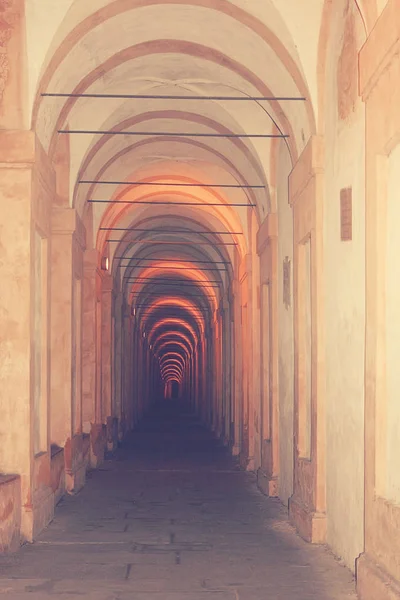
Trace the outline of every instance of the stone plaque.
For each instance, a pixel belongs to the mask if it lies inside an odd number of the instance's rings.
[[[341,236],[342,241],[352,241],[352,188],[350,187],[341,190],[340,195],[340,214]]]
[[[284,258],[283,265],[283,302],[287,310],[291,304],[291,262],[288,256]]]

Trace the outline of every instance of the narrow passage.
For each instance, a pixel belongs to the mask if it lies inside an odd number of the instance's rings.
[[[285,508],[276,500],[265,498],[256,488],[254,476],[239,470],[229,454],[192,415],[186,413],[181,405],[165,401],[153,411],[118,452],[117,456],[97,471],[90,473],[87,485],[78,495],[65,497],[57,508],[55,519],[35,544],[25,546],[15,555],[0,558],[0,596],[13,600],[77,599],[112,600],[331,600],[356,598],[351,573],[323,548],[305,544],[287,523]]]

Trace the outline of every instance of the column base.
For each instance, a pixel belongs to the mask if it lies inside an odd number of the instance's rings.
[[[32,504],[22,506],[21,530],[21,539],[30,542],[32,542],[54,518],[54,494],[51,488],[44,487],[43,489],[35,492]]]
[[[240,454],[240,446],[237,444],[233,444],[232,448],[231,449],[232,456],[239,456]]]
[[[20,545],[21,509],[21,483],[19,475],[0,475],[0,512],[2,516],[0,523],[0,553],[14,552],[18,550]]]
[[[298,532],[300,536],[308,542],[318,544],[322,544],[326,542],[326,528],[327,526],[325,513],[319,513],[305,506],[293,495],[289,500],[289,519]]]
[[[269,497],[278,497],[278,477],[274,477],[266,474],[260,467],[257,472],[257,484],[262,493]]]
[[[91,425],[90,442],[90,466],[95,469],[102,465],[104,462],[106,442],[106,435],[105,426],[102,424],[95,423]]]
[[[65,468],[64,449],[54,444],[51,448],[51,461],[50,465],[51,473],[51,486],[53,490],[54,496],[54,502],[56,506],[63,496],[66,490],[65,481]]]
[[[70,494],[74,494],[80,491],[85,486],[86,477],[87,463],[84,456],[84,440],[82,434],[76,434],[71,440],[67,440],[64,448],[65,470],[65,483],[66,491]]]
[[[360,600],[400,600],[400,582],[395,580],[377,563],[364,552],[357,560],[356,567],[357,590]]]
[[[118,419],[115,417],[107,417],[107,452],[113,453],[117,449],[118,443]]]

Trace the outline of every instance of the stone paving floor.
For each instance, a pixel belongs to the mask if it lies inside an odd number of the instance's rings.
[[[0,597],[6,600],[87,599],[106,600],[334,600],[355,598],[353,577],[325,548],[305,544],[287,523],[286,510],[277,500],[265,498],[257,489],[253,475],[239,470],[227,453],[194,418],[164,404],[159,411],[144,421],[112,461],[107,461],[101,470],[90,473],[86,487],[77,496],[67,496],[57,507],[55,519],[34,544],[25,546],[15,555],[0,558]]]

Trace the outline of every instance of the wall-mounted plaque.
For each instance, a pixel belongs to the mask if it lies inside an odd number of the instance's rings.
[[[291,262],[288,256],[284,258],[283,265],[283,302],[287,310],[291,304]]]
[[[352,188],[351,187],[340,190],[340,215],[341,237],[342,241],[352,241]]]

